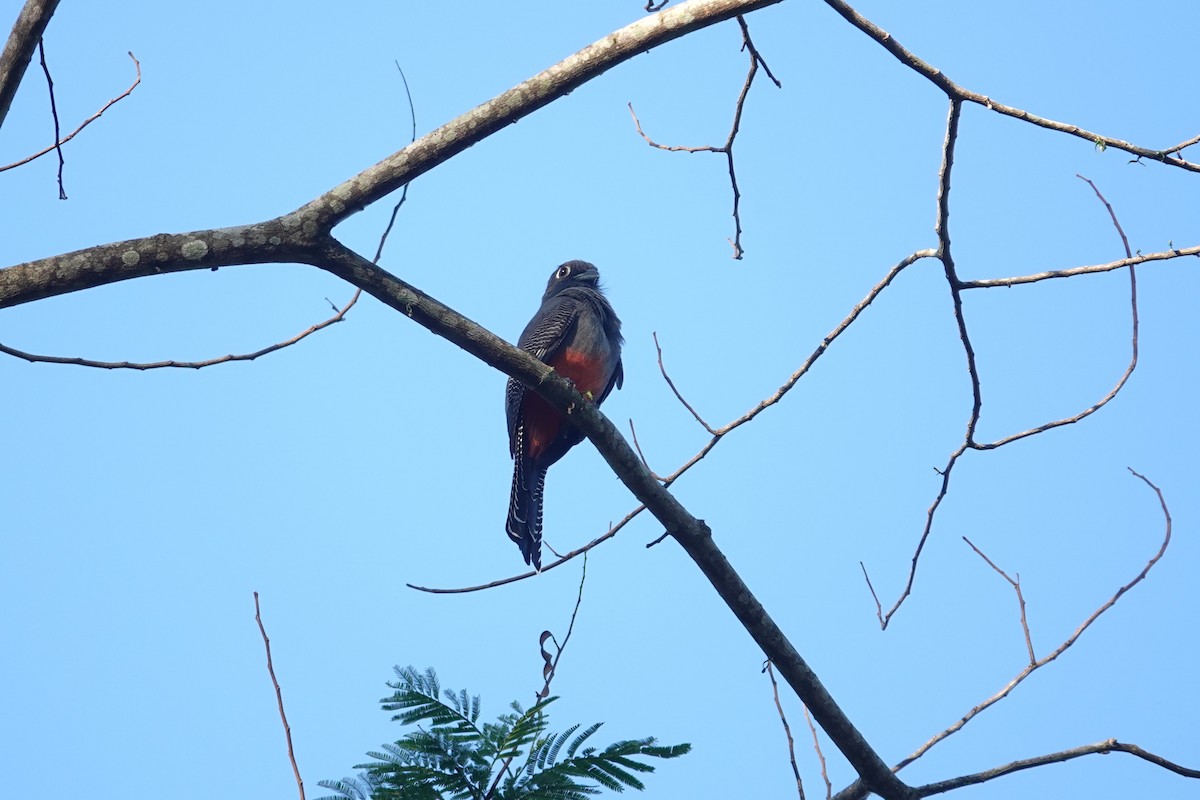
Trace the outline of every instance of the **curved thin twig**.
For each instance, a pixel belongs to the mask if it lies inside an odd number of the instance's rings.
[[[132,52],[128,52],[129,57],[134,61],[136,73],[133,83],[121,94],[111,99],[95,113],[82,122],[75,130],[59,139],[56,132],[56,142],[37,152],[15,162],[0,167],[1,172],[25,165],[59,148],[70,141],[90,124],[100,118],[108,109],[121,100],[129,96],[140,83],[142,78],[140,63]]]
[[[299,794],[299,800],[305,800],[305,791],[303,783],[295,756],[290,726],[287,719],[280,686],[274,671],[269,639],[262,621],[259,600],[259,593],[255,590],[253,594],[255,606],[255,619],[259,628],[266,652],[267,669],[276,695],[278,708],[285,734],[288,755],[293,771]]]

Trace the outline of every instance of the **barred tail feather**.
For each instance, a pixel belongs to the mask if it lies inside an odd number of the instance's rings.
[[[546,469],[536,469],[526,458],[519,456],[515,459],[513,480],[506,529],[509,536],[519,546],[526,563],[532,565],[536,571],[541,571],[541,556],[543,493]]]

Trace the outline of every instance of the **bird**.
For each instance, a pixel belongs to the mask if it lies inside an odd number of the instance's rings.
[[[550,276],[540,306],[519,337],[518,347],[553,368],[557,374],[572,381],[580,394],[600,405],[615,387],[623,386],[621,322],[599,286],[599,270],[591,263],[573,259],[558,266]],[[506,385],[506,412],[510,454],[515,463],[506,528],[508,536],[518,545],[526,563],[540,573],[544,484],[547,470],[583,439],[585,435],[542,397],[511,377]]]

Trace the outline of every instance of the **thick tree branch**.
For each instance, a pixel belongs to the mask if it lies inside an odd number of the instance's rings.
[[[2,126],[34,52],[58,5],[60,0],[28,0],[21,10],[3,49],[0,53],[0,126]]]
[[[270,263],[312,263],[318,250],[297,215],[289,215],[262,223],[179,234],[164,234],[102,245],[14,266],[0,270],[0,309],[80,290],[147,276],[208,268]]]

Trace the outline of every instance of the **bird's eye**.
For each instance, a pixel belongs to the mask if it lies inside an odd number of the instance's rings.
[[[571,274],[571,267],[567,265],[563,265],[557,270],[556,275],[556,279],[564,279]]]

